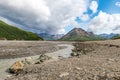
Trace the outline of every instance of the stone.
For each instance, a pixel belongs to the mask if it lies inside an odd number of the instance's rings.
[[[26,65],[34,64],[35,63],[33,59],[30,57],[29,57],[25,58],[26,59],[22,62]]]
[[[39,58],[36,60],[35,59],[35,64],[40,64],[45,61],[51,59],[49,56],[42,54],[41,54]]]
[[[68,72],[64,72],[59,75],[61,78],[64,77],[68,76],[70,74]]]
[[[114,62],[116,60],[114,59],[111,58],[107,59],[107,61]]]
[[[9,78],[13,76],[12,75],[8,75],[5,77]]]
[[[39,58],[40,61],[42,62],[46,60],[49,60],[51,58],[46,55],[42,54],[41,54]]]
[[[71,55],[72,56],[76,56],[79,55],[75,52],[72,52]]]
[[[61,60],[65,58],[63,56],[59,56],[57,57]]]
[[[77,70],[83,70],[83,68],[77,67],[74,68]]]
[[[21,62],[23,61],[18,61],[14,63],[9,69],[10,73],[12,73],[17,74],[23,70],[24,66],[25,65]]]

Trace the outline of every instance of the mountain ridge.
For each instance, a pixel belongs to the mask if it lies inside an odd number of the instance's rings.
[[[6,23],[1,20],[0,21],[0,40],[5,40],[3,39],[12,40],[43,40],[43,39],[34,33],[25,31],[25,30],[20,29],[14,26],[12,26]]]
[[[95,35],[91,32],[88,32],[84,30],[81,28],[74,28],[70,31],[59,40],[63,40],[67,41],[65,40],[70,41],[83,41],[96,40],[101,40],[103,38],[99,37],[101,36]]]
[[[63,38],[67,38],[74,35],[85,36],[89,36],[89,34],[84,30],[80,28],[73,28],[72,30],[67,33],[67,34],[62,37]]]

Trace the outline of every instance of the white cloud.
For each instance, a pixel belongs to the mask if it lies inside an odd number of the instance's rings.
[[[26,28],[32,31],[39,32],[57,33],[64,33],[65,30],[64,29],[65,27],[71,24],[76,24],[75,20],[76,16],[80,16],[81,20],[85,21],[90,18],[89,17],[88,15],[84,15],[84,12],[86,12],[88,7],[89,1],[90,0],[11,0],[1,0],[0,3],[0,16],[1,16],[10,20],[18,24],[25,26],[24,28],[26,29]],[[93,7],[92,10],[94,10]]]
[[[96,13],[97,12],[98,4],[96,1],[92,1],[90,5],[90,9],[94,12],[92,13]]]
[[[92,31],[97,34],[104,33],[120,33],[120,14],[108,14],[104,12],[101,11],[98,15],[99,16],[97,16],[90,22],[89,29],[88,30]]]
[[[83,14],[85,15],[80,15],[80,17],[82,21],[86,21],[90,19],[90,18],[88,14]]]
[[[119,7],[120,7],[120,2],[116,2],[115,5]]]

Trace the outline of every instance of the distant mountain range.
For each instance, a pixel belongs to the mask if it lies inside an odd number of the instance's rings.
[[[13,26],[9,25],[6,23],[0,20],[0,40],[5,40],[3,39],[12,40],[44,40],[36,34],[31,32],[28,32]]]
[[[98,35],[106,39],[109,39],[114,38],[112,37],[119,35],[117,34],[112,33],[108,34],[104,34],[106,33]]]
[[[37,35],[41,36],[44,40],[57,40],[61,38],[64,34],[56,34],[52,35],[47,33],[40,33]]]
[[[74,41],[84,41],[95,40],[99,40],[103,39],[103,38],[97,35],[95,35],[91,32],[88,32],[80,28],[75,28],[73,29],[61,38],[60,40]]]

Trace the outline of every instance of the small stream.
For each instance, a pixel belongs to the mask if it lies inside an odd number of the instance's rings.
[[[9,59],[0,59],[0,80],[4,80],[5,78],[10,76],[10,74],[5,71],[11,66],[11,65],[17,61],[22,60],[26,59],[25,58],[25,57],[21,58]],[[72,51],[73,48],[75,48],[71,45],[67,44],[61,44],[57,46],[65,46],[68,48],[63,49],[50,53],[46,53],[46,55],[47,55],[53,59],[54,60],[58,60],[60,56],[61,57],[66,58],[70,57],[70,55]],[[37,56],[29,56],[32,57],[34,59],[40,58],[39,57],[39,55],[35,55]]]

